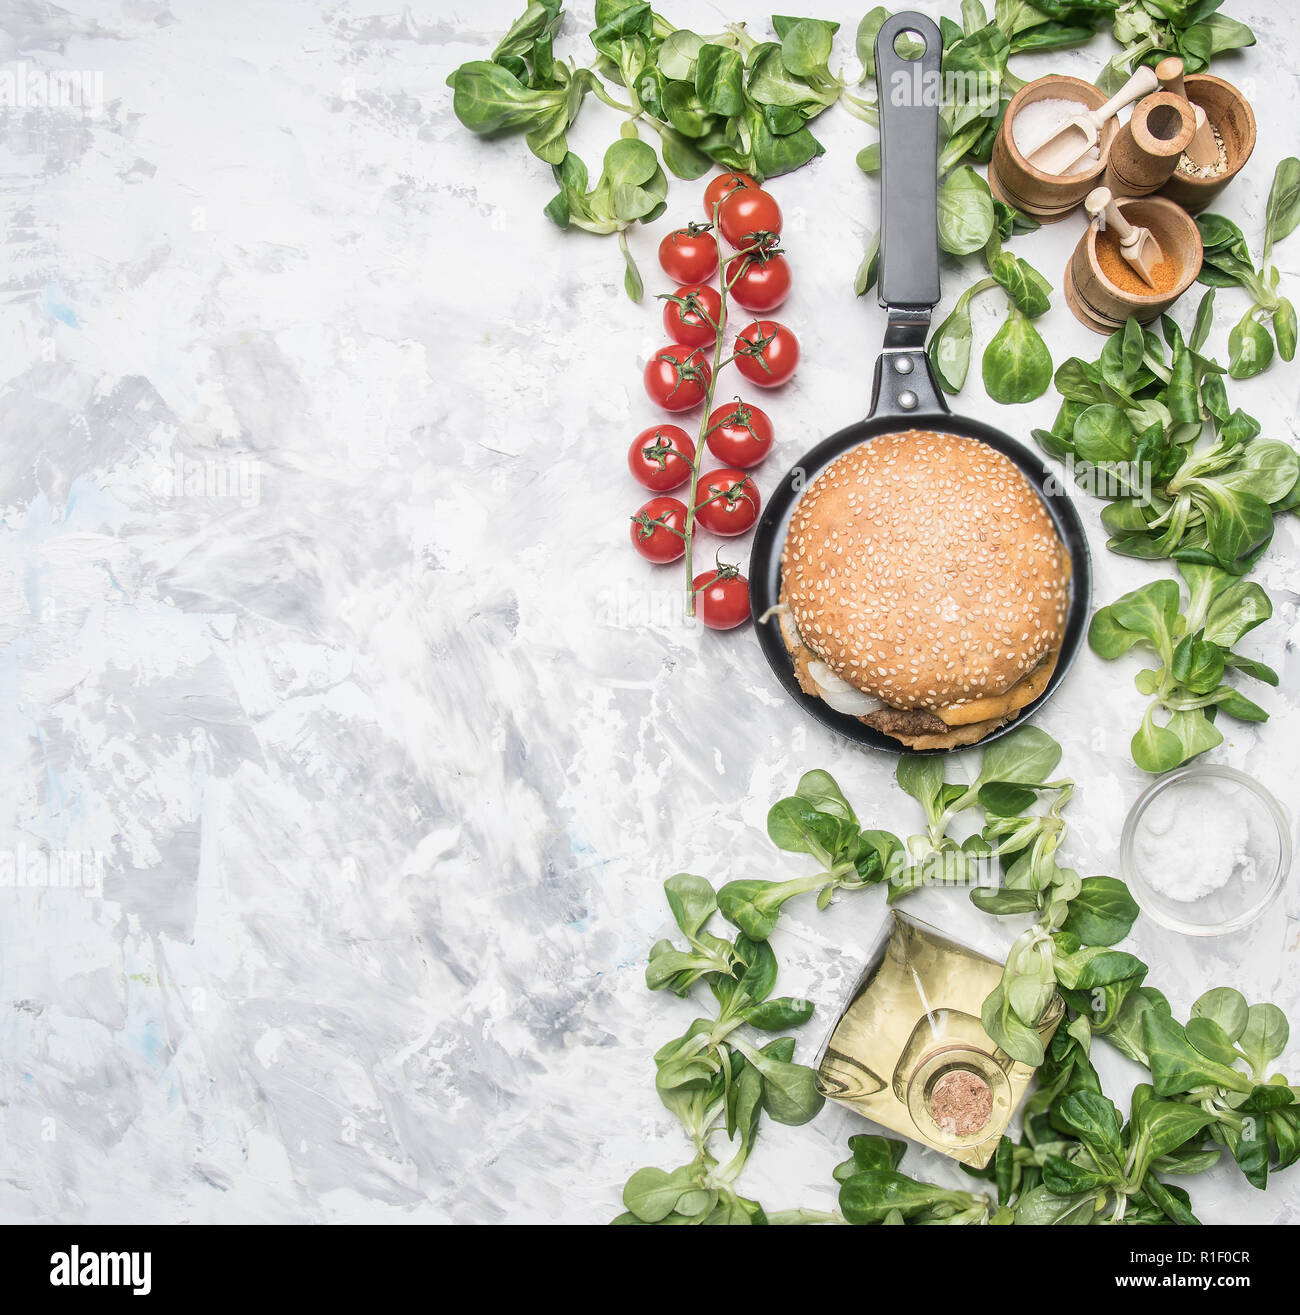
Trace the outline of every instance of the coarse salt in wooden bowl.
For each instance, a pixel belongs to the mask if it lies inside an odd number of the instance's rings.
[[[1097,110],[1107,101],[1104,93],[1090,83],[1067,75],[1049,75],[1028,83],[1010,101],[994,142],[988,173],[989,186],[997,199],[1044,223],[1056,222],[1070,214],[1096,185],[1105,168],[1110,145],[1119,126],[1114,116],[1099,129],[1100,157],[1090,169],[1064,175],[1048,173],[1031,164],[1015,145],[1012,125],[1018,112],[1028,104],[1051,99],[1071,100],[1083,104],[1087,110]]]

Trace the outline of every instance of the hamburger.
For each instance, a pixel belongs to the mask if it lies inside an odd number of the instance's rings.
[[[1060,653],[1069,596],[1069,557],[1038,493],[1010,458],[976,439],[910,429],[873,438],[843,454],[818,474],[795,507],[783,552],[779,620],[801,689],[915,750],[972,745],[1017,715],[1046,689]]]

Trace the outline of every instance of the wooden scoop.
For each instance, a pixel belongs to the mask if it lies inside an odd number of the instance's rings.
[[[1202,167],[1215,164],[1219,156],[1219,148],[1203,108],[1188,99],[1184,81],[1184,62],[1180,57],[1170,56],[1159,62],[1155,67],[1156,76],[1164,89],[1187,101],[1193,110],[1197,125],[1195,133],[1185,152],[1193,163]]]
[[[1114,96],[1099,108],[1071,118],[1056,128],[1046,137],[1023,153],[1030,164],[1046,173],[1064,174],[1080,161],[1086,153],[1098,144],[1100,128],[1123,107],[1157,89],[1160,81],[1153,69],[1143,65]]]
[[[1025,159],[1046,174],[1067,174],[1098,142],[1098,132],[1108,120],[1126,106],[1159,88],[1159,80],[1151,68],[1143,66],[1101,107],[1070,118],[1024,152]]]
[[[1154,288],[1153,268],[1165,259],[1161,246],[1149,229],[1131,224],[1124,218],[1110,190],[1104,186],[1091,191],[1083,204],[1087,213],[1103,227],[1112,229],[1120,239],[1121,254],[1148,285]]]

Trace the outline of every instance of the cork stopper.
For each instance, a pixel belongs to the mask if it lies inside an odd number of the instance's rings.
[[[963,1069],[953,1069],[939,1077],[931,1089],[930,1110],[936,1124],[951,1135],[965,1137],[976,1133],[988,1123],[992,1113],[993,1100],[990,1086],[979,1074]]]

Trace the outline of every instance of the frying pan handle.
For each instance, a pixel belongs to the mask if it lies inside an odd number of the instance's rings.
[[[932,19],[915,12],[901,12],[886,20],[879,29],[875,44],[881,159],[881,239],[878,299],[889,315],[883,352],[876,365],[870,415],[949,411],[932,374],[925,349],[932,307],[941,299],[937,212],[937,172],[942,36]],[[894,40],[904,31],[925,44],[920,59],[906,60],[895,51]]]
[[[925,333],[929,318],[920,329],[919,341],[909,346],[891,346],[891,339],[900,329],[891,316],[891,323],[886,335],[886,345],[876,362],[868,419],[887,414],[910,418],[919,413],[949,414],[950,410],[933,375],[925,348]]]
[[[937,169],[942,37],[934,21],[916,12],[901,12],[886,20],[877,33],[875,46],[881,162],[881,245],[879,271],[879,299],[882,307],[932,308],[940,299],[937,205]],[[926,49],[918,60],[905,60],[893,48],[896,37],[905,31],[923,39]]]

